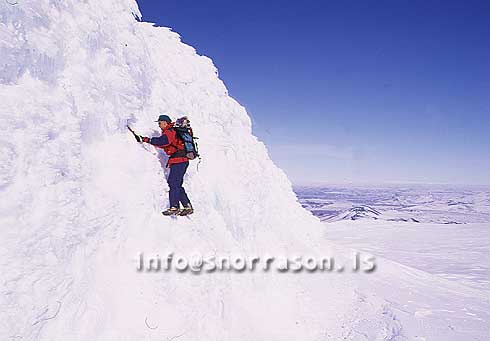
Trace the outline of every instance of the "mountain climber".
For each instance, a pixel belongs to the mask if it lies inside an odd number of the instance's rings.
[[[169,157],[167,164],[170,168],[170,172],[167,181],[170,189],[169,196],[170,207],[161,213],[167,216],[176,215],[185,216],[193,213],[193,208],[183,186],[183,179],[189,164],[189,160],[186,154],[183,141],[176,136],[176,132],[174,128],[174,124],[168,115],[159,115],[157,122],[162,131],[161,137],[145,137],[138,135],[133,132],[137,141],[141,143],[143,142],[151,144],[157,147],[162,148]],[[181,210],[179,202],[184,206]]]

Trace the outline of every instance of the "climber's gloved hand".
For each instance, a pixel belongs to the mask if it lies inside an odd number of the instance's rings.
[[[141,143],[146,142],[144,143],[148,143],[150,142],[150,138],[135,134],[134,135],[134,136],[137,142]]]

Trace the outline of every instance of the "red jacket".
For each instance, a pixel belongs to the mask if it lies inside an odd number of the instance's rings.
[[[176,131],[173,129],[174,123],[170,123],[166,128],[162,130],[162,135],[159,137],[154,137],[145,141],[157,147],[161,148],[170,156],[167,165],[169,165],[186,162],[189,160],[185,155],[185,150],[183,141],[176,137]]]

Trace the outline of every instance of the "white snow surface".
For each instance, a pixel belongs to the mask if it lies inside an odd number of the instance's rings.
[[[0,137],[0,340],[404,340],[487,340],[489,300],[483,292],[383,259],[377,259],[378,270],[373,273],[288,274],[273,272],[192,274],[172,272],[138,273],[135,260],[138,252],[153,253],[172,251],[176,253],[281,255],[285,254],[334,255],[342,264],[351,252],[324,239],[322,224],[299,204],[284,173],[270,161],[265,146],[252,135],[248,114],[228,93],[209,57],[200,56],[171,30],[136,20],[140,14],[135,0],[87,0],[83,1],[21,0],[14,2],[0,2],[0,122],[3,132]],[[174,220],[160,215],[167,204],[167,185],[165,179],[165,157],[152,146],[137,144],[125,128],[128,119],[136,130],[145,135],[159,135],[154,118],[164,112],[176,116],[188,114],[199,138],[202,163],[192,162],[184,184],[197,211],[192,217]]]

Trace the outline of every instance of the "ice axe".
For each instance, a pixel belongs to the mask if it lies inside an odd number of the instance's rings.
[[[142,141],[142,140],[141,136],[137,135],[132,128],[128,125],[127,126],[128,130],[133,134],[137,142],[141,143]]]

